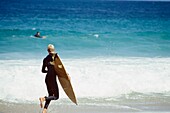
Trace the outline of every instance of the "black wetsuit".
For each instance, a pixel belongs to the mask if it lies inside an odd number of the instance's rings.
[[[53,61],[52,57],[53,56],[49,54],[46,58],[44,58],[43,62],[42,71],[43,73],[47,73],[46,76],[45,81],[47,88],[49,96],[44,98],[46,99],[46,102],[44,108],[46,108],[47,110],[49,103],[50,105],[50,101],[53,100],[57,100],[59,97],[59,92],[57,83],[56,78],[56,73],[54,69],[54,66],[49,63]],[[47,66],[47,71],[46,69]]]
[[[42,38],[42,36],[35,34],[34,36],[38,38]]]

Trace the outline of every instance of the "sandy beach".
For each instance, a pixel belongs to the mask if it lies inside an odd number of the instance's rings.
[[[82,103],[81,103],[78,105],[77,106],[71,103],[69,104],[61,104],[54,101],[53,101],[49,107],[48,112],[49,113],[155,113],[153,112],[160,113],[169,113],[170,111],[170,103],[158,104],[154,105],[156,104],[137,103],[139,104],[132,103],[120,104],[105,105],[103,104],[93,105],[86,105]],[[23,103],[5,102],[1,101],[0,104],[0,113],[41,113],[42,111],[38,103]]]

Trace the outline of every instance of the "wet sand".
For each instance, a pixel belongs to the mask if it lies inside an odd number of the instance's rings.
[[[155,105],[149,104],[151,105],[143,104],[137,104],[125,105],[127,104],[121,105],[114,105],[110,106],[104,105],[75,105],[71,104],[69,105],[59,104],[55,104],[55,102],[52,102],[49,107],[48,109],[48,113],[154,113],[152,112],[161,113],[169,113],[170,111],[170,109],[169,104],[159,104]],[[5,102],[1,101],[0,104],[0,113],[41,113],[42,111],[38,103],[13,103]]]

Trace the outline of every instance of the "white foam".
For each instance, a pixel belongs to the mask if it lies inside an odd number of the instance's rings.
[[[36,28],[32,28],[32,30],[36,30]]]
[[[153,92],[158,93],[162,93],[170,91],[170,78],[169,80],[170,72],[170,58],[106,58],[93,58],[89,59],[64,59],[63,62],[68,73],[70,74],[73,87],[75,91],[77,97],[111,97],[118,96],[122,94],[127,94],[134,91],[136,92],[147,93]],[[13,100],[35,101],[41,96],[47,95],[46,87],[44,82],[45,74],[41,73],[41,68],[42,60],[31,60],[27,61],[17,60],[1,60],[0,71],[0,91],[1,91],[0,95],[0,99],[5,100],[9,100],[9,101]],[[66,97],[66,96],[60,86],[60,98]]]
[[[98,38],[99,36],[99,34],[94,34],[94,37]]]
[[[170,59],[158,58],[151,59],[149,58],[127,58],[129,59],[123,58],[113,58],[111,59],[95,59],[85,60],[79,59],[81,60],[75,60],[70,63],[69,63],[65,66],[68,66],[68,71],[72,73],[70,74],[75,76],[75,80],[73,83],[75,86],[78,96],[84,96],[105,97],[116,96],[122,94],[126,94],[132,92],[132,91],[146,93],[150,92],[154,92],[158,93],[163,92],[170,91],[170,81],[168,77],[170,73]],[[75,64],[72,67],[71,64]]]

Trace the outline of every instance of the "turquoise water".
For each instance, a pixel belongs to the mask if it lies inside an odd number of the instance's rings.
[[[85,2],[67,1],[31,1],[24,0],[19,2],[1,1],[0,21],[0,49],[1,59],[6,59],[7,55],[9,60],[14,58],[14,57],[23,59],[24,58],[37,58],[37,56],[41,56],[46,54],[46,46],[50,43],[54,44],[58,52],[64,57],[76,57],[83,58],[81,57],[111,56],[118,56],[145,57],[170,57],[170,18],[170,13],[169,2],[133,2],[99,1],[89,1]],[[32,36],[38,31],[40,31],[41,35],[48,37],[44,40],[36,39]],[[23,56],[20,54],[27,54],[27,56]]]

